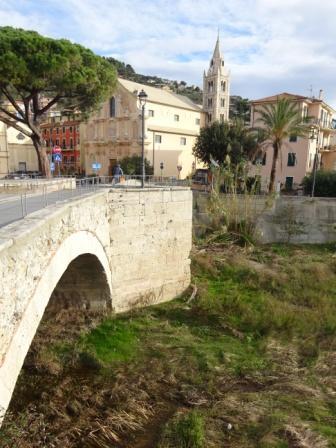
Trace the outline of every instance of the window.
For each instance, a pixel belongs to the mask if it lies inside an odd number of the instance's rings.
[[[149,118],[150,117],[154,117],[154,110],[149,110],[148,113]]]
[[[115,117],[116,115],[116,104],[115,97],[111,97],[109,105],[110,107],[110,117]]]
[[[74,156],[73,155],[72,157],[71,155],[70,160],[73,164],[75,160]]]
[[[70,138],[70,148],[73,149],[73,140],[74,139]]]
[[[222,60],[222,66],[224,66],[224,60]]]
[[[225,106],[225,99],[223,98],[221,98],[221,107],[224,108]]]
[[[70,133],[74,132],[73,131],[73,129],[71,125],[69,129]]]
[[[288,153],[288,159],[287,166],[295,166],[296,164],[296,153]]]
[[[56,146],[59,146],[59,139],[56,139]]]
[[[175,114],[174,117],[174,121],[179,122],[179,115]]]
[[[65,134],[66,130],[66,128],[64,127],[62,127],[62,133]]]
[[[51,127],[50,130],[50,135],[52,133],[53,129]]]
[[[210,112],[208,115],[208,123],[211,123],[212,119],[212,115]]]
[[[292,142],[297,142],[297,136],[296,135],[292,135],[289,137],[289,141]]]
[[[265,166],[266,164],[266,153],[264,153],[264,154],[257,157],[253,162],[254,165],[261,165]]]
[[[223,123],[224,121],[224,114],[220,114],[220,122]]]
[[[197,118],[196,117],[195,122],[196,125],[200,125],[200,120],[201,119]]]
[[[209,81],[208,84],[208,92],[213,92],[213,88],[214,86],[213,81]]]
[[[57,126],[56,131],[57,136],[59,133],[59,128]]]
[[[226,88],[226,82],[225,81],[221,81],[221,91],[225,92]]]
[[[65,149],[66,149],[66,142],[64,138],[62,141],[62,148]]]
[[[212,99],[213,98],[208,98],[208,107],[211,108],[213,104]]]
[[[161,135],[157,135],[156,133],[155,138],[155,143],[162,143],[162,137]]]
[[[180,140],[180,145],[186,145],[186,137],[181,137]]]

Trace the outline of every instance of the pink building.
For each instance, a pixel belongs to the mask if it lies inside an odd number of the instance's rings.
[[[314,165],[314,158],[317,151],[318,158],[318,168],[323,167],[330,170],[329,161],[327,166],[323,166],[324,155],[334,153],[333,139],[336,133],[334,118],[335,110],[323,101],[321,90],[319,98],[311,98],[287,93],[283,93],[253,101],[251,103],[251,127],[260,127],[261,123],[257,120],[261,117],[259,111],[264,105],[273,104],[279,99],[286,98],[296,103],[303,117],[311,117],[310,125],[311,129],[310,135],[306,137],[291,136],[284,142],[277,165],[276,176],[276,184],[280,183],[283,188],[291,189],[297,187],[302,181],[306,174],[310,173],[313,169]],[[266,189],[269,181],[272,163],[273,151],[271,144],[266,147],[266,152],[264,158],[259,159],[251,171],[261,176],[263,189]]]

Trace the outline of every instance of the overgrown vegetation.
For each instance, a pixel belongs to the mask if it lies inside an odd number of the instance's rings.
[[[305,247],[280,245],[242,247],[217,241],[212,244],[199,242],[192,255],[193,283],[199,288],[195,299],[188,303],[189,293],[175,301],[116,316],[106,316],[99,324],[99,317],[66,310],[42,324],[26,361],[1,433],[0,447],[94,447],[227,448],[336,447],[335,365],[336,355],[336,271],[335,244]]]
[[[260,178],[257,174],[255,177],[248,177],[248,167],[246,161],[243,160],[233,165],[229,157],[227,157],[226,161],[222,166],[212,169],[213,177],[212,189],[210,193],[208,204],[208,211],[211,223],[209,229],[205,229],[205,233],[210,233],[208,241],[215,241],[232,240],[243,243],[251,244],[257,239],[257,218],[272,202],[272,197],[267,197],[259,196],[260,190]]]
[[[314,193],[316,197],[336,197],[336,171],[330,171],[318,170],[316,173],[315,189]],[[313,172],[311,174],[305,177],[303,181],[304,191],[306,195],[311,195],[312,191],[313,179]]]

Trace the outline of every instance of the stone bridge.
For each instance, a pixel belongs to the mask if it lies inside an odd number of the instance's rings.
[[[185,290],[190,283],[190,261],[189,256],[192,240],[192,192],[187,188],[168,188],[139,190],[133,189],[104,189],[90,195],[43,209],[5,227],[0,230],[0,422],[8,406],[25,357],[49,301],[56,305],[67,306],[76,303],[88,308],[107,308],[119,313],[136,305],[155,303],[170,300]]]

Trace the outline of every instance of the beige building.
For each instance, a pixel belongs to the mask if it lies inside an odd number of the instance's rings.
[[[312,98],[286,93],[281,94],[256,100],[251,102],[251,127],[261,127],[259,120],[260,115],[258,111],[262,106],[274,104],[279,98],[287,98],[291,101],[295,102],[303,117],[311,117],[310,126],[311,130],[310,135],[306,137],[290,136],[283,146],[281,154],[277,164],[276,177],[276,183],[280,182],[282,186],[290,189],[300,184],[306,174],[312,172],[314,165],[314,159],[317,151],[318,157],[318,167],[324,167],[325,154],[335,154],[332,145],[335,137],[334,120],[335,110],[323,101],[321,93],[319,98]],[[273,149],[270,144],[266,149],[266,153],[263,159],[258,161],[258,168],[254,167],[252,171],[261,175],[263,185],[265,189],[269,181],[272,163]]]
[[[36,151],[32,143],[31,139],[12,127],[8,127],[7,125],[0,121],[0,177],[3,177],[10,173],[18,171],[38,171],[38,161]]]
[[[147,159],[154,167],[154,175],[172,176],[184,178],[192,172],[198,164],[192,153],[192,149],[201,126],[205,125],[205,117],[201,107],[195,104],[185,96],[179,95],[167,90],[140,84],[122,79],[118,79],[117,87],[113,97],[104,103],[99,111],[90,117],[88,121],[80,125],[82,161],[86,174],[93,174],[92,163],[101,163],[100,175],[111,175],[114,165],[125,156],[141,155],[141,109],[138,98],[139,91],[144,90],[148,96],[145,107],[145,155]]]

